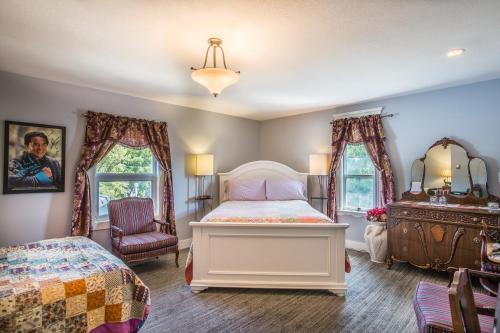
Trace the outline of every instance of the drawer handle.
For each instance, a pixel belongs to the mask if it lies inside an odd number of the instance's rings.
[[[403,211],[403,215],[408,215],[408,211]]]
[[[473,243],[475,244],[479,244],[481,242],[479,238],[478,237],[474,237],[473,239]]]
[[[408,233],[408,229],[407,228],[403,228],[403,233],[406,234]]]
[[[478,222],[479,219],[477,217],[473,217],[472,220],[474,222]]]

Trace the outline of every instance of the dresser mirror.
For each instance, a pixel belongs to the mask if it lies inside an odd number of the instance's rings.
[[[485,204],[489,201],[498,201],[498,198],[489,194],[487,184],[487,171],[485,161],[477,157],[471,157],[461,144],[453,140],[447,138],[443,138],[432,145],[427,151],[424,157],[414,161],[411,170],[411,178],[410,191],[403,193],[403,198],[412,200],[427,201],[431,195],[444,195],[448,198],[448,202],[456,203]]]
[[[488,198],[487,183],[487,175],[486,164],[482,159],[478,158],[472,158],[469,163],[469,168],[471,177],[472,185],[472,192],[476,197],[481,198]]]
[[[411,186],[410,191],[416,193],[422,192],[421,191],[424,178],[424,172],[425,168],[424,163],[422,160],[415,160],[412,165],[411,172]]]

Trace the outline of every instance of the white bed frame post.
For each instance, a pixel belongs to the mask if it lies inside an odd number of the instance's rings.
[[[210,287],[265,288],[298,289],[323,289],[343,297],[347,289],[345,278],[345,234],[348,224],[318,223],[255,223],[211,222],[190,222],[193,232],[193,279],[191,283],[191,290],[196,293]],[[298,172],[280,163],[268,161],[258,161],[245,164],[228,173],[220,174],[220,195],[221,203],[225,199],[224,182],[231,178],[262,179],[295,179],[303,182],[307,190],[307,174]]]

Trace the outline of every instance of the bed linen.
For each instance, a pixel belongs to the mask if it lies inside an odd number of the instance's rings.
[[[300,200],[286,200],[284,201],[226,201],[202,218],[200,222],[216,222],[261,223],[333,223],[331,219],[310,206],[306,201]]]
[[[212,211],[202,218],[200,222],[215,222],[238,223],[334,223],[329,217],[316,210],[305,201],[301,200],[287,200],[283,201],[225,201]],[[185,268],[185,280],[188,285],[191,283],[193,272],[193,246],[191,245]],[[346,252],[345,271],[349,273],[351,269],[349,259]]]
[[[149,290],[128,266],[96,243],[86,237],[69,237],[47,240],[6,248],[0,248],[0,332],[90,332],[94,333],[113,332],[137,332],[146,319],[150,309],[150,297]]]

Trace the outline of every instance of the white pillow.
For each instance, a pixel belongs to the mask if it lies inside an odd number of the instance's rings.
[[[227,200],[234,201],[266,201],[266,179],[235,179],[227,181],[226,191],[227,195]]]
[[[308,200],[305,196],[305,191],[304,184],[300,181],[289,179],[276,179],[274,180],[266,180],[266,196],[267,200],[272,200],[276,201],[281,200]]]

